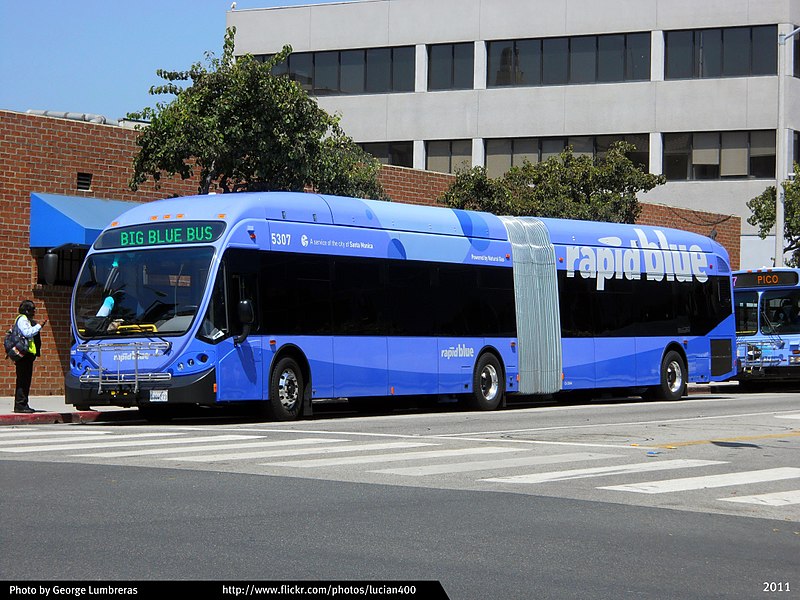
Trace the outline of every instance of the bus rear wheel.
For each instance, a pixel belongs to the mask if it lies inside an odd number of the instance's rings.
[[[649,389],[648,397],[661,400],[677,400],[681,398],[685,391],[687,383],[687,372],[684,360],[678,352],[674,351],[668,351],[663,358],[660,369],[660,384]]]
[[[270,378],[269,397],[267,409],[268,416],[275,420],[282,421],[297,420],[301,414],[305,391],[305,386],[303,374],[297,362],[292,357],[284,357],[278,361],[273,370]]]
[[[480,357],[474,369],[472,385],[472,392],[467,399],[467,404],[470,409],[487,411],[497,409],[501,402],[505,393],[504,384],[504,376],[500,362],[496,356],[487,352]]]

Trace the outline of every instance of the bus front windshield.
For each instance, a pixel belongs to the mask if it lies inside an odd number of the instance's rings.
[[[73,317],[79,336],[85,339],[99,337],[182,335],[189,329],[196,315],[205,290],[214,249],[210,247],[124,251],[90,255],[85,262],[77,284],[73,309]]]

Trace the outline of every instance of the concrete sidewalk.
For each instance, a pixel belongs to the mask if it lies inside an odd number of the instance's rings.
[[[0,398],[0,426],[9,425],[68,423],[82,423],[100,421],[110,421],[136,419],[138,412],[136,408],[100,407],[85,411],[78,411],[71,405],[66,404],[63,394],[52,396],[30,396],[29,406],[38,412],[27,414],[13,412],[14,398],[10,396]]]

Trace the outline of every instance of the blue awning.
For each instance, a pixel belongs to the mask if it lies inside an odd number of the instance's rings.
[[[68,244],[90,247],[102,230],[123,213],[139,203],[119,201],[95,198],[77,197],[39,193],[31,193],[30,234],[30,248],[53,248]]]

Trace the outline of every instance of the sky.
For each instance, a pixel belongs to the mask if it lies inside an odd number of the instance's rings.
[[[221,55],[227,12],[232,4],[230,0],[0,0],[0,109],[24,112],[28,109],[97,114],[116,120],[159,101],[169,101],[170,96],[157,97],[147,94],[150,87],[164,82],[156,75],[156,69],[186,70],[193,64],[204,60],[205,51]],[[237,9],[316,4],[333,0],[236,0]]]

